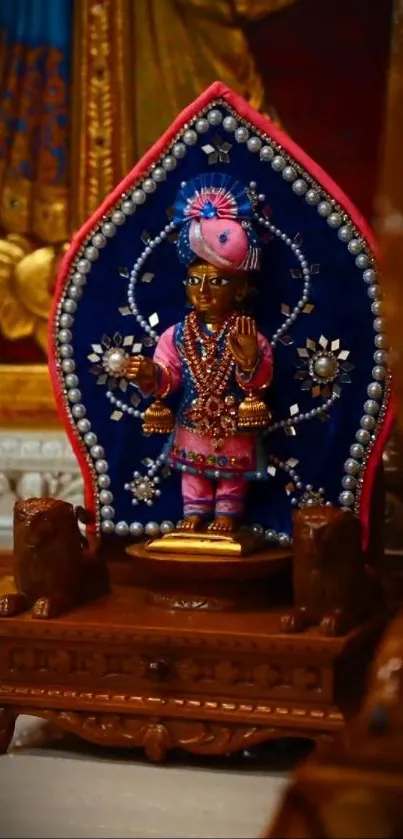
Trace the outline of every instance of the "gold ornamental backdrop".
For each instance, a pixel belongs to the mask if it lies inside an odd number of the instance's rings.
[[[102,199],[170,124],[174,117],[212,82],[219,79],[236,89],[258,109],[270,108],[264,97],[263,85],[243,30],[246,21],[259,19],[292,4],[295,0],[171,0],[107,0],[102,5],[96,0],[79,0],[76,11],[73,90],[77,93],[73,112],[72,183],[75,192],[72,208],[73,228],[77,228],[97,207]]]
[[[73,47],[69,119],[60,142],[64,142],[69,155],[69,177],[66,184],[55,188],[46,183],[47,162],[46,148],[41,146],[43,179],[11,178],[7,159],[3,159],[0,171],[1,216],[0,221],[0,328],[5,338],[12,340],[31,336],[45,351],[48,318],[54,281],[58,266],[71,236],[183,108],[214,80],[220,79],[241,93],[258,109],[272,111],[265,99],[262,81],[254,62],[245,32],[245,26],[293,4],[297,0],[74,0]],[[1,421],[3,425],[52,426],[57,422],[46,365],[0,364]],[[17,104],[27,94],[37,100],[36,111],[40,110],[41,75],[31,74],[28,80],[30,91],[24,91],[24,76],[15,82],[14,100]],[[60,79],[56,79],[57,51],[48,52],[46,72],[56,75],[46,94],[63,99]],[[10,159],[27,153],[25,136],[18,131],[8,142]],[[0,43],[0,100],[3,94],[8,64],[7,44],[4,38]],[[31,49],[30,66],[39,54]],[[14,47],[16,60],[22,59]],[[0,139],[3,128],[0,117]]]

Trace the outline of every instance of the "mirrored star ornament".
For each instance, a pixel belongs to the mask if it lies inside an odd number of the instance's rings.
[[[87,356],[91,363],[90,372],[97,376],[97,384],[106,385],[110,388],[120,387],[123,392],[127,387],[127,381],[124,377],[124,371],[128,354],[126,350],[122,336],[116,334],[112,339],[108,336],[104,336],[99,344],[92,344],[91,348],[92,352]]]
[[[117,388],[124,392],[127,390],[129,383],[125,376],[125,369],[127,361],[131,352],[137,352],[141,350],[141,344],[135,344],[136,340],[134,336],[127,336],[123,338],[120,334],[115,334],[112,339],[108,336],[104,336],[99,344],[91,344],[92,351],[87,357],[91,363],[90,372],[97,376],[97,384],[105,386],[112,390]]]
[[[330,340],[322,335],[318,341],[308,338],[304,346],[297,349],[298,357],[296,379],[301,381],[301,390],[306,391],[311,391],[311,395],[315,398],[320,396],[327,397],[332,393],[333,389],[332,385],[337,381],[341,383],[352,383],[350,374],[354,369],[354,365],[349,361],[350,351],[342,349],[340,339]]]

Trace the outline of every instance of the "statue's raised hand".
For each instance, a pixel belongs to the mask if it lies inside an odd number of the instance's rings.
[[[236,320],[233,328],[229,337],[230,348],[234,358],[238,366],[242,371],[247,373],[252,371],[258,359],[259,349],[256,324],[253,318],[246,316],[239,316]]]
[[[130,381],[134,381],[144,393],[150,393],[156,388],[158,369],[156,364],[153,360],[140,355],[136,355],[128,359],[125,366],[125,377]]]

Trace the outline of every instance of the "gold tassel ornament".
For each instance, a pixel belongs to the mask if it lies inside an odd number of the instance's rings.
[[[271,419],[271,415],[264,401],[251,391],[249,391],[246,396],[239,405],[238,412],[238,428],[242,429],[259,430],[263,430],[269,426]]]
[[[170,434],[174,427],[174,420],[172,412],[169,407],[165,405],[161,399],[157,399],[145,410],[143,418],[143,433],[148,434]]]

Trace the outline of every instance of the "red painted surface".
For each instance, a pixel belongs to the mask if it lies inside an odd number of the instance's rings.
[[[377,184],[377,166],[380,147],[390,39],[391,0],[298,0],[292,6],[250,27],[248,31],[251,47],[264,80],[269,102],[273,102],[284,126],[293,139],[336,180],[367,218],[372,219],[373,199]]]

